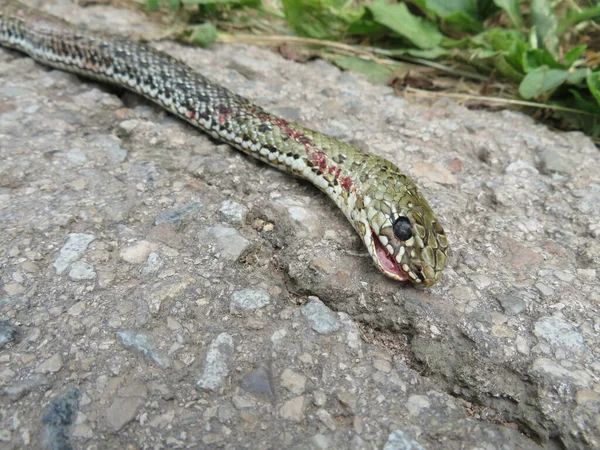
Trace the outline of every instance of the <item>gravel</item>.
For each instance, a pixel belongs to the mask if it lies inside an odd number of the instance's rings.
[[[557,133],[517,112],[472,110],[445,98],[435,103],[411,97],[397,98],[389,87],[371,85],[362,76],[342,71],[323,61],[293,62],[266,48],[226,44],[203,50],[161,40],[153,44],[264,107],[355,143],[394,162],[416,180],[448,233],[452,251],[441,283],[429,289],[415,289],[385,278],[375,269],[356,233],[331,201],[312,187],[217,142],[134,95],[38,65],[14,52],[0,50],[0,329],[0,448],[117,448],[129,445],[145,448],[494,449],[599,448],[600,342],[600,157],[592,141],[578,132]],[[60,17],[98,29],[153,37],[161,34],[139,11],[115,8],[103,2],[78,6],[67,0],[35,3]]]

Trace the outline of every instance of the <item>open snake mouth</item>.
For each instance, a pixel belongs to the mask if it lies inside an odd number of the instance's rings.
[[[400,265],[396,262],[394,258],[384,246],[379,239],[379,237],[372,228],[370,228],[371,234],[371,241],[374,248],[378,264],[381,270],[389,277],[401,281],[405,281],[409,279],[408,273],[402,269]]]

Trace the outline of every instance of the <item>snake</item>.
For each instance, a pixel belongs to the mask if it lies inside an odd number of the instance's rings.
[[[89,79],[118,86],[137,93],[211,136],[269,165],[307,181],[326,194],[339,208],[359,235],[375,265],[383,274],[395,280],[406,281],[415,286],[432,286],[440,280],[449,252],[449,243],[444,229],[414,181],[390,161],[344,141],[280,118],[191,68],[183,62],[140,41],[108,32],[91,31],[13,0],[0,0],[0,45],[24,53],[43,65],[73,73]]]

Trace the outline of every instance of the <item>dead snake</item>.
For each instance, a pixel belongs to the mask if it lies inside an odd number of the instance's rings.
[[[450,248],[444,230],[414,182],[391,162],[347,143],[282,119],[201,75],[179,60],[146,45],[117,36],[76,28],[64,21],[12,0],[0,0],[0,45],[24,52],[40,63],[126,88],[141,95],[214,137],[272,166],[309,181],[333,200],[345,215],[362,239],[377,267],[387,276],[397,280],[408,280],[416,285],[430,286],[439,281]]]

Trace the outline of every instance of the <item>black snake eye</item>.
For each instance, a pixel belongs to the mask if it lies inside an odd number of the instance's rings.
[[[393,231],[395,235],[399,240],[404,241],[409,240],[412,236],[412,232],[410,220],[404,216],[399,216],[394,223],[393,227]]]

